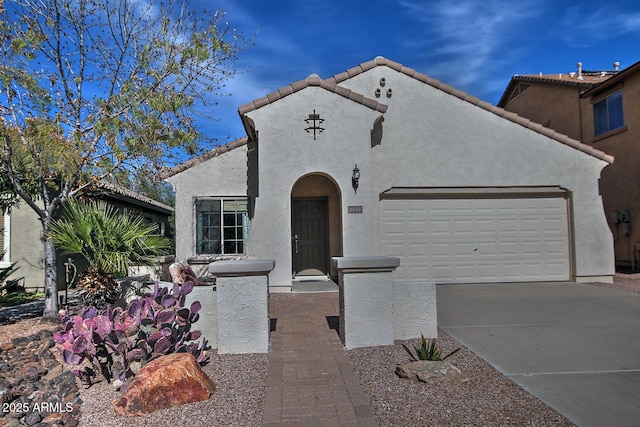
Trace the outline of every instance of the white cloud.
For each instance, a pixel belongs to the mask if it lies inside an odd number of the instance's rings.
[[[467,91],[472,91],[477,96],[498,84],[504,85],[504,76],[495,76],[495,72],[504,68],[505,64],[512,63],[524,54],[522,48],[514,48],[517,44],[517,39],[527,33],[522,28],[531,28],[541,11],[533,0],[524,0],[516,2],[508,0],[490,0],[482,2],[467,0],[453,3],[445,0],[429,1],[400,0],[399,4],[405,9],[405,16],[419,21],[422,29],[420,33],[412,36],[410,50],[420,49],[424,54],[422,58],[423,64],[417,64],[429,74],[447,83]],[[492,78],[500,79],[500,83],[492,82]]]
[[[561,22],[561,28],[557,30],[562,33],[562,37],[570,46],[586,46],[593,42],[605,40],[627,35],[640,35],[640,11],[636,10],[624,10],[619,7],[604,6],[588,10],[586,6],[581,5],[569,8]]]

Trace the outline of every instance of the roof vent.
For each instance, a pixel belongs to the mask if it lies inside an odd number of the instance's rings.
[[[616,61],[615,63],[614,61],[613,67],[614,65],[614,70],[617,71],[619,71],[620,63],[621,62]]]
[[[578,78],[579,80],[583,80],[582,71],[582,62],[578,62],[577,64],[578,70]]]

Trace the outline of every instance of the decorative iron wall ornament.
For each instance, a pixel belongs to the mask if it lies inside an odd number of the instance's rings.
[[[313,135],[313,139],[316,140],[317,136],[324,131],[324,128],[320,126],[324,121],[324,119],[321,119],[319,114],[317,114],[314,108],[313,114],[309,114],[307,119],[304,120],[309,126],[304,130],[308,133]]]

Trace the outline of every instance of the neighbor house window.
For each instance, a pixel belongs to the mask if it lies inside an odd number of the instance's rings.
[[[247,202],[246,198],[209,198],[196,200],[196,254],[244,254],[248,223]]]
[[[617,129],[624,126],[622,96],[622,92],[619,91],[594,104],[594,112],[595,136]]]

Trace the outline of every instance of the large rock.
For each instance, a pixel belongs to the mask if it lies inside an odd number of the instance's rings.
[[[194,356],[189,353],[174,353],[157,358],[145,365],[133,379],[122,398],[112,401],[116,413],[126,416],[136,416],[152,412],[156,410],[208,399],[215,388],[215,384],[201,369]]]
[[[396,374],[401,377],[420,381],[432,384],[446,383],[451,384],[463,383],[469,381],[458,368],[446,361],[429,361],[419,360],[396,366]]]

